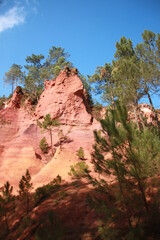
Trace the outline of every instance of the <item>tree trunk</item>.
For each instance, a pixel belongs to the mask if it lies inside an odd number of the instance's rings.
[[[134,177],[136,180],[138,184],[138,187],[141,193],[142,199],[143,200],[145,209],[148,214],[149,212],[148,204],[147,202],[143,186],[143,184],[140,177],[138,173],[138,171],[135,161],[135,159],[131,159],[131,164],[132,162],[135,171],[135,175]],[[133,153],[132,148],[130,144],[129,146],[130,150],[133,155]]]
[[[52,129],[49,129],[50,133],[51,143],[51,147],[52,155],[54,155],[53,150],[53,146],[52,133]]]
[[[138,173],[138,168],[137,166],[134,158],[133,159],[131,158],[130,160],[132,165],[133,165],[135,171],[135,175],[134,177],[136,180],[138,184],[138,187],[141,193],[143,202],[144,202],[144,206],[147,213],[149,213],[148,203],[147,202],[144,190],[142,181],[143,181]],[[129,147],[131,155],[132,157],[132,155],[134,156],[134,151],[132,151],[132,147],[130,143],[129,142]]]
[[[7,214],[6,208],[4,209],[5,221],[7,233],[9,233],[9,227],[8,223]]]
[[[144,202],[144,206],[146,210],[147,213],[149,213],[148,203],[147,202],[145,194],[144,189],[143,187],[140,179],[138,175],[137,178],[139,189],[141,193],[143,202]]]
[[[150,95],[149,92],[146,81],[145,84],[145,89],[144,90],[147,95],[149,101],[152,108],[153,110],[154,108],[153,103]]]
[[[15,80],[15,89],[17,86],[17,77]]]
[[[114,155],[115,172],[116,170],[119,185],[121,195],[122,195],[124,203],[126,208],[127,214],[127,218],[129,227],[132,228],[132,224],[130,218],[128,214],[128,208],[126,204],[125,203],[125,193],[124,195],[122,184],[120,175],[119,170],[117,164],[117,162]]]
[[[27,192],[26,201],[27,212],[27,216],[29,212],[29,194]]]
[[[14,82],[12,80],[12,94],[13,96],[14,86]]]

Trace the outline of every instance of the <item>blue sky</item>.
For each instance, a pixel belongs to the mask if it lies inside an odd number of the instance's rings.
[[[4,86],[3,77],[5,73],[14,62],[23,66],[25,63],[25,58],[33,53],[37,54],[41,53],[47,57],[49,49],[54,45],[63,47],[70,55],[70,59],[83,75],[90,75],[94,73],[96,66],[104,65],[105,62],[111,62],[115,52],[115,44],[123,36],[129,38],[133,41],[134,45],[141,41],[141,34],[145,29],[150,30],[156,33],[160,33],[160,0],[75,0],[1,0],[0,9],[0,97],[4,94],[8,95],[11,91],[10,86]]]

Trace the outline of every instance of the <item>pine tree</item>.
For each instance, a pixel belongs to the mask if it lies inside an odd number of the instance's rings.
[[[106,114],[106,119],[101,120],[102,132],[96,131],[94,133],[96,142],[94,148],[93,157],[93,161],[96,171],[100,174],[98,180],[89,176],[93,183],[103,190],[103,193],[109,190],[109,186],[105,180],[105,176],[114,175],[118,185],[120,194],[120,198],[117,200],[115,212],[109,215],[109,220],[113,214],[115,220],[117,215],[114,214],[122,209],[127,219],[129,228],[133,228],[131,219],[136,217],[136,211],[139,209],[140,205],[136,206],[134,200],[137,191],[140,195],[139,203],[144,207],[139,211],[145,211],[148,216],[150,211],[148,202],[146,196],[146,188],[145,179],[158,173],[160,166],[160,151],[159,147],[160,143],[160,136],[156,128],[150,129],[146,127],[139,132],[134,122],[129,122],[127,110],[122,104],[116,102],[115,109],[110,109]],[[101,202],[99,207],[104,206]]]
[[[93,90],[96,94],[100,94],[103,101],[110,105],[111,103],[113,107],[114,105],[114,104],[116,96],[114,91],[115,85],[114,86],[114,81],[111,74],[112,72],[112,65],[108,63],[104,63],[106,64],[102,67],[97,67],[94,74],[91,76],[89,76],[89,80],[92,86],[93,86]]]
[[[62,69],[64,69],[64,67],[69,67],[70,69],[73,65],[72,64],[68,59],[70,56],[63,48],[59,47],[52,46],[51,50],[50,48],[49,50],[49,54],[47,60],[46,58],[46,62],[47,70],[49,74],[49,78],[56,78],[59,74]]]
[[[39,121],[37,121],[37,125],[44,130],[47,130],[49,133],[51,141],[51,147],[52,153],[54,156],[53,148],[53,144],[52,133],[53,127],[58,127],[60,124],[58,120],[54,119],[52,119],[50,114],[46,114],[48,115],[44,116],[44,119],[42,123]]]
[[[26,203],[26,210],[27,214],[29,213],[30,205],[30,193],[32,189],[33,184],[31,182],[31,178],[28,168],[26,171],[26,174],[22,176],[22,177],[19,183],[19,194],[21,198],[22,196],[23,201],[27,202]]]
[[[18,81],[21,83],[23,82],[24,78],[24,72],[22,72],[22,66],[21,66],[17,64],[13,64],[10,68],[8,72],[6,72],[4,78],[4,82],[8,84],[11,84],[12,88],[12,93],[13,95],[14,87],[14,85],[16,89]]]
[[[13,185],[12,187],[8,181],[4,184],[4,185],[2,189],[1,205],[3,214],[4,214],[6,227],[7,231],[8,234],[9,230],[8,215],[7,213],[8,209],[8,205],[13,199],[14,201],[13,193],[12,195],[13,189]]]
[[[149,102],[155,115],[156,120],[160,128],[160,123],[159,123],[157,114],[155,110],[151,96],[155,94],[159,93],[160,89],[160,38],[160,34],[155,34],[155,33],[151,31],[145,30],[142,34],[143,42],[137,45],[135,51],[136,49],[136,54],[138,58],[140,63],[141,81],[141,88],[143,89],[144,95],[148,97]]]
[[[38,101],[39,98],[41,93],[42,93],[44,85],[44,82],[45,76],[42,77],[41,73],[44,66],[44,64],[42,64],[42,59],[43,61],[44,57],[42,54],[37,55],[33,54],[31,56],[27,56],[26,59],[27,65],[26,63],[25,67],[27,71],[27,74],[24,80],[24,84],[25,90],[29,93],[31,97],[37,101]]]

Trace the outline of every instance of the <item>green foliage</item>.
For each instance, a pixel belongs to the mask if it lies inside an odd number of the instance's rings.
[[[131,122],[128,122],[128,116],[127,111],[125,107],[117,103],[115,110],[110,110],[107,114],[105,120],[100,121],[104,132],[108,134],[109,143],[104,136],[100,136],[96,131],[95,136],[97,143],[95,146],[95,151],[93,157],[99,160],[95,160],[101,167],[102,171],[104,166],[108,166],[108,168],[114,170],[115,174],[118,175],[116,168],[120,168],[119,174],[123,174],[119,177],[125,181],[125,176],[134,176],[137,182],[139,178],[143,179],[149,176],[151,176],[152,172],[157,173],[160,163],[159,159],[160,153],[158,146],[160,143],[160,138],[156,131],[152,131],[151,129],[147,128],[143,129],[140,131],[137,130],[135,124]],[[112,154],[113,165],[111,161],[107,162],[107,161],[101,153],[105,151]],[[125,162],[123,161],[125,157]]]
[[[79,159],[83,159],[81,160],[85,159],[84,153],[84,149],[81,147],[80,147],[77,152],[77,157],[78,155]]]
[[[18,80],[21,84],[24,79],[24,72],[21,71],[22,67],[22,66],[15,64],[13,64],[10,68],[8,72],[6,72],[4,78],[4,82],[8,84],[11,84],[12,88],[12,93],[13,95],[14,86],[14,84],[16,88],[17,86]]]
[[[34,195],[34,201],[36,206],[40,204],[40,203],[46,199],[52,194],[59,189],[59,188],[61,184],[61,178],[59,175],[49,183],[40,187],[37,188]]]
[[[28,69],[32,66],[35,66],[39,68],[41,67],[41,60],[45,59],[43,58],[45,57],[41,54],[38,55],[32,54],[32,56],[27,56],[26,58],[26,62],[30,64],[29,66],[28,64],[24,66],[26,67],[24,68]]]
[[[114,102],[116,97],[114,94],[114,87],[115,89],[114,82],[112,76],[112,65],[108,63],[107,63],[102,67],[97,67],[94,74],[93,75],[89,77],[89,81],[93,87],[93,91],[97,94],[100,94],[103,101],[108,103],[114,105]]]
[[[55,191],[55,186],[50,185],[52,184],[49,184],[45,185],[41,187],[37,188],[34,196],[35,205],[37,206],[38,205],[43,201],[49,197],[53,192],[54,189]]]
[[[31,182],[31,178],[28,168],[26,171],[26,174],[22,176],[22,177],[19,183],[19,191],[18,191],[20,196],[23,202],[24,200],[26,203],[26,210],[27,214],[29,213],[30,203],[30,193],[32,189],[32,185],[33,185]]]
[[[70,68],[72,67],[72,63],[68,61],[69,55],[70,54],[66,53],[64,49],[60,47],[56,47],[54,46],[49,50],[49,54],[47,59],[46,62],[47,69],[49,74],[49,78],[56,78],[59,74],[62,69],[64,69],[64,67],[68,67]]]
[[[153,110],[155,114],[156,120],[160,128],[160,125],[158,121],[158,117],[154,108],[153,103],[151,97],[154,93],[155,94],[159,93],[160,89],[160,43],[159,45],[160,39],[160,35],[156,34],[151,31],[145,30],[143,34],[142,33],[143,42],[139,44],[137,44],[136,49],[136,54],[139,61],[139,65],[141,76],[140,84],[144,94],[148,99]]]
[[[86,107],[87,105],[88,103],[89,105],[89,107],[92,108],[93,106],[93,101],[91,93],[91,85],[90,84],[84,75],[80,74],[79,75],[79,76],[83,84],[83,86],[85,90],[84,94],[87,101]]]
[[[26,171],[26,174],[22,176],[22,177],[19,183],[19,194],[21,195],[25,195],[27,194],[31,191],[32,187],[31,178],[28,168]]]
[[[45,137],[44,136],[41,140],[39,145],[41,150],[42,150],[43,153],[48,153],[48,144]]]
[[[94,131],[96,142],[93,154],[93,162],[95,166],[95,170],[104,177],[104,176],[113,175],[117,181],[118,189],[114,189],[113,193],[104,178],[95,179],[90,176],[89,177],[92,183],[98,187],[98,191],[109,196],[112,195],[112,203],[102,200],[94,201],[96,209],[102,214],[105,214],[105,218],[107,230],[105,226],[101,230],[102,239],[114,239],[114,236],[107,237],[112,233],[112,226],[116,226],[116,228],[122,235],[121,229],[119,229],[119,218],[123,219],[124,222],[128,223],[127,238],[123,239],[144,239],[144,235],[145,227],[138,222],[144,222],[150,215],[150,207],[146,195],[146,183],[145,179],[154,175],[158,174],[160,167],[160,136],[159,131],[155,128],[146,128],[139,131],[134,123],[128,121],[128,115],[126,107],[117,102],[114,109],[107,111],[105,119],[100,121],[102,129],[101,135],[98,131]]]
[[[13,185],[12,187],[8,181],[4,184],[4,185],[2,189],[2,197],[4,201],[4,202],[9,203],[7,202],[11,201],[11,200],[13,196],[12,195],[13,189]]]
[[[158,118],[152,100],[152,95],[158,93],[160,89],[160,43],[160,34],[156,34],[151,31],[145,30],[143,34],[142,33],[143,42],[138,44],[134,48],[132,41],[128,39],[123,36],[120,41],[116,43],[116,51],[114,57],[116,58],[112,61],[112,65],[107,63],[103,66],[97,67],[94,74],[89,77],[90,82],[93,88],[93,90],[96,94],[100,94],[103,100],[108,104],[114,107],[115,99],[123,103],[129,108],[133,107],[136,110],[138,102],[143,96],[147,96],[151,106],[155,114],[156,121],[157,121],[159,127]],[[135,112],[135,119],[137,117]]]
[[[71,164],[70,171],[68,174],[73,177],[78,178],[80,178],[86,176],[86,172],[87,172],[89,168],[87,164],[84,162],[77,162],[76,164],[72,165]]]
[[[135,156],[138,160],[140,162],[141,168],[141,174],[142,178],[145,178],[154,176],[159,172],[160,162],[160,151],[159,146],[160,142],[160,138],[159,134],[154,127],[150,128],[152,129],[146,128],[142,131],[137,133],[135,136],[134,143],[133,141],[133,146],[135,150]]]
[[[127,39],[123,36],[120,40],[120,42],[117,42],[116,45],[116,49],[115,58],[119,59],[124,58],[129,58],[133,56],[134,56],[134,52],[133,45],[132,41],[129,39]]]
[[[46,130],[49,132],[51,141],[51,146],[52,154],[54,155],[53,151],[53,147],[52,144],[53,146],[52,133],[52,128],[54,127],[58,127],[60,124],[58,120],[56,119],[52,119],[50,114],[46,114],[48,115],[44,116],[44,118],[43,122],[37,121],[37,124],[41,129]]]
[[[38,121],[37,122],[38,126],[43,129],[45,130],[49,130],[53,128],[51,127],[55,127],[60,125],[58,120],[54,119],[52,119],[50,114],[48,114],[44,116],[44,121],[42,123]]]
[[[129,106],[136,105],[138,101],[143,95],[140,90],[140,79],[141,77],[139,67],[139,63],[136,57],[134,56],[130,56],[132,57],[123,58],[113,62],[113,66],[112,77],[114,81],[115,86],[114,93],[117,97],[119,101],[120,101],[124,104]]]
[[[41,62],[44,58],[44,57],[42,54],[38,55],[32,54],[32,56],[27,56],[26,59],[27,65],[25,65],[25,67],[27,70],[27,74],[24,80],[24,86],[26,91],[30,96],[32,98],[38,101],[39,98],[41,93],[42,93],[44,84],[44,80],[41,76],[41,72],[43,65]]]
[[[7,181],[2,188],[2,196],[0,196],[0,216],[1,214],[4,218],[5,224],[5,230],[6,231],[2,232],[2,236],[4,235],[5,237],[5,234],[9,233],[9,227],[8,218],[9,218],[8,216],[9,208],[8,204],[13,203],[14,199],[14,197],[12,193],[13,192],[13,188],[8,181]],[[11,204],[12,209],[13,208],[13,204]]]
[[[139,44],[137,44],[136,49],[136,53],[139,59],[140,63],[140,67],[141,73],[143,77],[141,80],[142,86],[144,88],[145,92],[146,95],[147,93],[147,91],[151,91],[152,93],[160,91],[159,90],[159,86],[160,68],[159,70],[160,62],[160,54],[159,56],[160,49],[160,45],[159,43],[160,39],[160,35],[158,34],[156,34],[151,31],[145,30],[144,33],[142,33],[143,42]]]

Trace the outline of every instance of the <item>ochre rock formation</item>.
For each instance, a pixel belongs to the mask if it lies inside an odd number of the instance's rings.
[[[21,101],[23,94],[22,90],[20,86],[17,86],[13,94],[13,96],[8,104],[8,107],[11,108],[20,108],[21,104]]]
[[[12,98],[5,109],[0,110],[0,128],[1,132],[0,143],[0,188],[8,180],[14,187],[14,192],[17,193],[18,184],[21,178],[25,173],[28,168],[31,174],[34,187],[37,187],[50,181],[59,174],[64,179],[71,179],[68,175],[70,168],[78,159],[77,152],[80,147],[83,147],[87,163],[90,164],[92,148],[94,141],[93,130],[99,128],[99,123],[94,120],[92,124],[92,118],[91,114],[87,112],[87,99],[85,99],[82,83],[75,70],[66,69],[60,73],[56,80],[45,81],[45,89],[41,96],[35,112],[32,110],[31,101],[27,100],[21,106],[21,99],[23,95],[21,88],[17,87]],[[43,154],[39,146],[40,140],[45,136],[50,147],[50,137],[48,132],[42,132],[40,128],[37,125],[37,119],[43,120],[43,118],[46,114],[50,114],[54,118],[59,118],[61,124],[59,128],[53,128],[53,147],[56,153],[53,158],[50,148],[48,154]],[[59,147],[59,133],[60,129],[69,140]]]
[[[80,79],[76,73],[72,72],[61,71],[60,75],[55,80],[45,81],[45,89],[41,96],[38,104],[36,108],[36,117],[40,119],[44,116],[49,113],[53,119],[60,119],[61,124],[70,125],[90,125],[92,121],[92,117],[87,111],[86,101],[85,99],[83,85]]]

